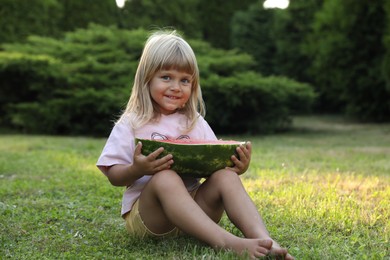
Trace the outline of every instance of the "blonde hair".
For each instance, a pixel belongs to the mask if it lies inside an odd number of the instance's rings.
[[[158,120],[160,115],[155,103],[150,94],[149,86],[150,82],[156,73],[161,70],[166,70],[173,69],[189,73],[192,77],[192,89],[190,98],[184,107],[178,110],[178,112],[185,114],[188,120],[185,127],[188,132],[195,126],[197,118],[201,115],[205,116],[205,108],[199,81],[199,71],[195,55],[189,44],[175,31],[159,31],[152,34],[147,40],[142,53],[135,76],[130,98],[126,108],[119,121],[125,117],[129,119],[132,126],[134,129],[141,127],[152,120]]]

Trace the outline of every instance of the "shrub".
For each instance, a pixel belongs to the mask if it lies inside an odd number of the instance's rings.
[[[121,31],[113,27],[107,27],[91,25],[89,29],[80,29],[74,32],[67,33],[62,40],[44,37],[32,36],[28,38],[27,43],[19,44],[3,44],[5,51],[0,57],[1,90],[9,96],[2,95],[0,109],[7,113],[7,118],[0,122],[3,126],[7,122],[13,126],[27,132],[57,134],[68,134],[103,135],[107,134],[108,125],[120,111],[129,95],[129,88],[132,75],[135,71],[147,32],[142,30],[126,31]]]
[[[0,72],[3,97],[8,93],[13,98],[2,98],[0,109],[7,114],[7,121],[14,126],[28,132],[59,134],[107,135],[110,129],[111,122],[125,105],[129,97],[131,84],[148,32],[144,30],[129,31],[95,25],[91,25],[88,29],[82,29],[68,33],[60,40],[35,36],[29,37],[25,44],[3,44],[4,51],[0,56]],[[309,107],[314,96],[310,87],[285,78],[265,77],[250,71],[253,67],[254,61],[250,55],[233,50],[228,51],[214,48],[201,40],[190,41],[198,58],[204,95],[207,102],[209,113],[207,117],[217,132],[232,133],[248,132],[252,133],[277,131],[288,126],[291,114],[297,111],[301,112]]]
[[[28,102],[15,104],[10,106],[13,111],[11,115],[12,124],[26,131],[34,133],[77,135],[108,135],[112,124],[116,117],[120,112],[121,107],[124,106],[126,98],[122,89],[116,89],[114,88],[98,91],[92,88],[88,88],[75,92],[65,92],[62,97],[58,96],[56,98],[44,100],[40,102]]]
[[[53,92],[58,91],[60,85],[66,84],[66,80],[62,75],[60,70],[61,62],[52,57],[45,55],[35,55],[10,52],[0,52],[0,113],[3,115],[0,120],[0,124],[8,126],[12,125],[9,116],[13,114],[11,106],[21,103],[30,102],[51,98]]]
[[[252,134],[263,133],[270,133],[286,129],[290,124],[292,113],[303,113],[308,111],[315,98],[315,94],[309,85],[300,83],[283,77],[263,77],[253,72],[242,72],[229,77],[210,76],[203,84],[203,91],[208,111],[207,119],[214,129],[220,133],[248,133]]]

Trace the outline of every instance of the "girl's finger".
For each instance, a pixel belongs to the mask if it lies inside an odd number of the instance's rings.
[[[250,142],[248,142],[244,145],[246,146],[242,146],[242,150],[246,157],[247,158],[250,160],[251,155],[251,151],[252,147]]]
[[[235,164],[233,165],[236,165],[240,163],[242,162],[234,155],[232,155],[231,157],[231,161]]]
[[[239,158],[239,160],[244,160],[246,157],[246,155],[244,151],[243,152],[243,147],[239,146],[240,147],[237,147],[236,151],[237,151]]]
[[[157,172],[167,169],[169,169],[173,163],[173,160],[170,160],[156,167],[155,170]]]
[[[165,148],[161,147],[159,148],[153,152],[148,155],[147,158],[151,160],[152,161],[156,160],[159,155],[165,150],[163,149]]]
[[[244,151],[248,151],[245,149],[238,148],[237,152],[239,156],[239,160],[238,158],[236,159],[240,161],[240,163],[244,164],[248,164],[250,160],[250,154],[247,152],[245,153]]]
[[[250,159],[251,155],[251,144],[252,143],[248,142],[244,145],[246,146],[240,146],[242,151],[245,155],[246,158]]]
[[[252,146],[251,142],[248,141],[245,146],[249,153],[251,153],[252,147]]]
[[[138,142],[135,148],[135,150],[134,155],[136,156],[142,154],[142,143],[140,142]]]
[[[156,159],[155,161],[155,165],[159,166],[160,165],[166,164],[168,162],[172,160],[173,156],[170,154],[167,155],[159,159]]]
[[[234,164],[234,168],[239,169],[237,170],[241,170],[244,166],[242,165],[244,165],[242,161],[238,159],[234,154],[231,158],[231,159]]]

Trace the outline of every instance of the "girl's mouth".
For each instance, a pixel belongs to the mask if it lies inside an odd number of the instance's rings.
[[[180,97],[172,96],[167,95],[166,97],[170,99],[175,99],[173,100],[180,99]]]

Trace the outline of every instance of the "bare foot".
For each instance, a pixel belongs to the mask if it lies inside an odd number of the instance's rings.
[[[271,251],[273,241],[270,239],[251,239],[235,237],[235,238],[230,241],[229,242],[229,243],[224,246],[224,249],[232,250],[233,251],[239,255],[245,255],[249,256],[250,259],[255,259],[259,257],[263,257],[269,254]]]
[[[276,260],[277,259],[291,260],[295,260],[294,259],[288,252],[287,249],[283,248],[281,248],[275,241],[274,244],[269,252],[268,256],[274,256]]]

